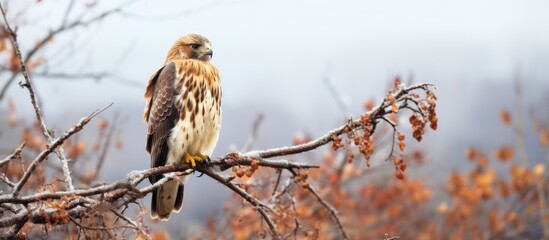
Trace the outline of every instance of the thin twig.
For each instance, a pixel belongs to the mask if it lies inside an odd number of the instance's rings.
[[[393,131],[392,134],[392,142],[390,146],[390,150],[389,154],[386,159],[386,161],[390,160],[394,153],[395,143],[397,137],[397,133],[396,124],[394,123],[390,120],[384,117],[382,119],[386,122],[391,126]]]
[[[9,180],[7,176],[3,174],[0,174],[0,180],[5,183],[9,186],[13,188],[15,186],[15,182],[14,184],[11,180]]]
[[[24,185],[41,162],[45,160],[48,155],[52,152],[58,147],[63,144],[64,141],[74,134],[82,130],[85,125],[93,118],[111,106],[112,106],[112,103],[105,107],[94,112],[87,117],[81,119],[77,124],[67,131],[66,130],[65,134],[53,141],[48,148],[40,153],[33,161],[23,175],[23,176],[14,188],[12,195],[17,196],[19,192]]]
[[[339,215],[337,211],[333,206],[320,196],[314,187],[310,183],[306,185],[306,189],[314,195],[317,199],[330,213],[332,217],[337,224],[340,231],[342,235],[343,239],[350,239],[343,226],[339,217]],[[294,177],[299,175],[294,171],[289,171],[294,175]]]
[[[69,216],[68,216],[71,221],[72,222],[77,226],[84,229],[89,230],[103,231],[116,230],[120,228],[128,228],[136,230],[138,230],[139,229],[133,226],[125,226],[107,227],[98,227],[88,226],[84,226],[77,222],[73,217]]]
[[[4,9],[0,2],[0,9],[2,13],[5,24],[7,29],[10,34],[13,46],[19,61],[22,75],[23,75],[26,82],[20,86],[26,87],[29,93],[33,107],[35,111],[35,115],[38,122],[42,131],[48,142],[48,144],[52,144],[54,140],[48,130],[44,121],[40,107],[39,101],[35,92],[33,86],[27,67],[23,59],[19,45],[17,41],[17,35],[12,29],[7,20],[6,15]],[[68,160],[65,156],[62,147],[53,149],[61,162],[62,167],[65,178],[65,182],[70,190],[74,190],[74,188],[70,174],[70,171],[68,167]]]
[[[251,149],[253,146],[257,137],[257,133],[259,126],[261,123],[263,119],[263,115],[262,114],[258,114],[252,125],[252,128],[249,136],[246,142],[243,146],[241,150],[241,152],[245,152],[251,150]]]
[[[342,235],[343,239],[350,239],[343,226],[339,217],[339,215],[336,209],[329,203],[320,196],[314,187],[310,184],[309,185],[308,183],[307,188],[317,199],[330,213],[332,217],[337,224],[340,231]]]
[[[343,97],[337,90],[331,79],[327,76],[324,77],[324,82],[338,105],[346,118],[352,117],[351,116],[348,105],[345,101]]]
[[[207,175],[211,177],[220,183],[226,186],[242,197],[244,199],[254,206],[256,210],[260,213],[263,218],[267,223],[271,231],[273,239],[282,239],[278,234],[276,229],[277,229],[275,224],[271,218],[265,211],[265,209],[269,209],[275,212],[263,203],[249,194],[245,191],[239,187],[228,181],[223,177],[207,168],[199,169]]]
[[[282,170],[278,169],[280,170],[276,170],[278,171],[278,174],[276,182],[273,188],[272,196],[276,195],[275,194],[281,179],[282,174]]]
[[[147,233],[141,229],[137,223],[124,215],[120,213],[115,210],[111,209],[111,212],[115,214],[116,216],[125,221],[131,225],[132,225],[134,229],[140,233],[142,237],[144,237],[149,240],[151,239]]]
[[[79,19],[69,23],[64,22],[67,18],[69,13],[67,11],[65,14],[64,21],[63,19],[64,24],[55,29],[50,31],[46,36],[36,43],[32,49],[28,52],[26,57],[23,62],[28,63],[31,58],[40,50],[52,39],[58,34],[62,33],[75,28],[80,27],[85,27],[101,20],[112,14],[116,13],[120,13],[124,6],[124,4],[128,4],[130,3],[125,3],[119,6],[99,14],[86,20]],[[15,71],[12,75],[0,90],[0,101],[4,98],[8,88],[16,78],[19,71]],[[6,17],[4,11],[2,10],[6,22],[7,23]],[[72,9],[72,5],[66,10],[69,11]]]
[[[75,0],[71,0],[66,10],[63,18],[61,22],[60,27],[61,27],[65,26],[72,9],[74,5]]]
[[[144,85],[138,82],[127,79],[112,73],[107,72],[87,73],[73,73],[51,72],[36,72],[32,74],[37,77],[50,79],[51,80],[69,80],[73,82],[80,80],[91,80],[97,82],[99,82],[105,79],[109,79],[110,82],[112,82],[131,87],[137,89],[141,89],[145,87]]]
[[[7,163],[12,160],[16,159],[20,159],[21,157],[21,153],[26,144],[24,142],[17,148],[16,148],[14,152],[2,160],[0,160],[0,167],[4,166]]]
[[[103,149],[99,157],[99,160],[95,170],[95,174],[94,178],[98,176],[99,173],[106,158],[107,153],[112,139],[114,133],[116,129],[116,124],[114,123],[111,127],[106,137],[106,139],[103,146]],[[116,116],[115,119],[117,118]]]

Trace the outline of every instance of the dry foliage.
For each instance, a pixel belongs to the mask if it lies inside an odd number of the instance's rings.
[[[468,160],[470,168],[465,172],[455,171],[449,173],[445,183],[431,185],[426,177],[414,178],[404,175],[408,165],[419,166],[425,164],[424,152],[415,150],[408,154],[402,153],[392,158],[395,167],[394,176],[402,181],[392,180],[390,175],[385,174],[374,176],[376,170],[371,171],[356,163],[358,154],[347,149],[344,157],[337,151],[346,141],[334,141],[334,147],[321,155],[304,161],[321,161],[320,168],[280,176],[279,172],[261,168],[250,174],[238,176],[243,181],[242,187],[258,198],[270,203],[279,214],[273,217],[280,235],[289,239],[341,239],[341,234],[332,217],[331,207],[336,210],[343,227],[351,239],[544,239],[549,238],[549,219],[546,200],[549,190],[548,175],[545,162],[527,164],[519,163],[515,153],[519,147],[503,145],[494,150],[492,155],[485,153],[490,151],[471,147],[465,150],[464,161]],[[227,202],[221,216],[212,216],[205,224],[204,229],[190,236],[194,239],[219,239],[237,239],[264,238],[267,233],[259,218],[250,206],[241,202],[236,198]],[[539,133],[539,146],[545,153],[549,152],[547,141],[548,124],[534,121],[534,129]],[[502,126],[511,129],[511,112],[500,111]],[[398,142],[406,141],[405,134],[397,133]],[[332,207],[323,206],[324,202],[329,203]]]

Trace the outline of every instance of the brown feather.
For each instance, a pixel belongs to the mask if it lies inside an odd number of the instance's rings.
[[[155,87],[158,76],[160,74],[164,67],[162,67],[153,74],[148,81],[144,97],[146,102],[145,107],[143,118],[144,121],[148,123],[148,120],[152,103],[152,99],[155,91]]]
[[[175,78],[177,77],[175,73],[175,64],[171,63],[159,70],[160,73],[155,74],[156,77],[151,81],[154,82],[154,91],[153,95],[149,101],[150,107],[145,117],[148,121],[147,151],[151,154],[151,167],[156,167],[165,165],[168,152],[169,152],[168,139],[172,128],[174,127],[179,115],[178,110],[174,105],[174,97],[176,93],[174,87]],[[151,183],[156,182],[160,177],[150,177]]]

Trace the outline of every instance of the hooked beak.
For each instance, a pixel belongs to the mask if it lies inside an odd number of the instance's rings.
[[[212,48],[210,44],[211,43],[205,43],[203,48],[202,49],[201,54],[204,56],[209,56],[209,58],[212,58],[213,54]]]

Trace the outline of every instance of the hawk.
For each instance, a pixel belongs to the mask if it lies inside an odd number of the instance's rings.
[[[194,167],[197,161],[208,160],[218,140],[221,123],[221,86],[218,71],[210,61],[213,54],[211,44],[207,38],[196,34],[189,34],[178,39],[173,45],[169,51],[163,67],[156,71],[148,81],[144,97],[146,102],[143,119],[148,124],[146,149],[150,155],[150,167],[155,167],[184,162],[189,163]],[[182,208],[186,175],[182,175],[165,183],[153,192],[151,204],[151,217],[163,220],[168,220],[172,211],[179,212]],[[164,176],[153,176],[148,179],[154,184]]]

